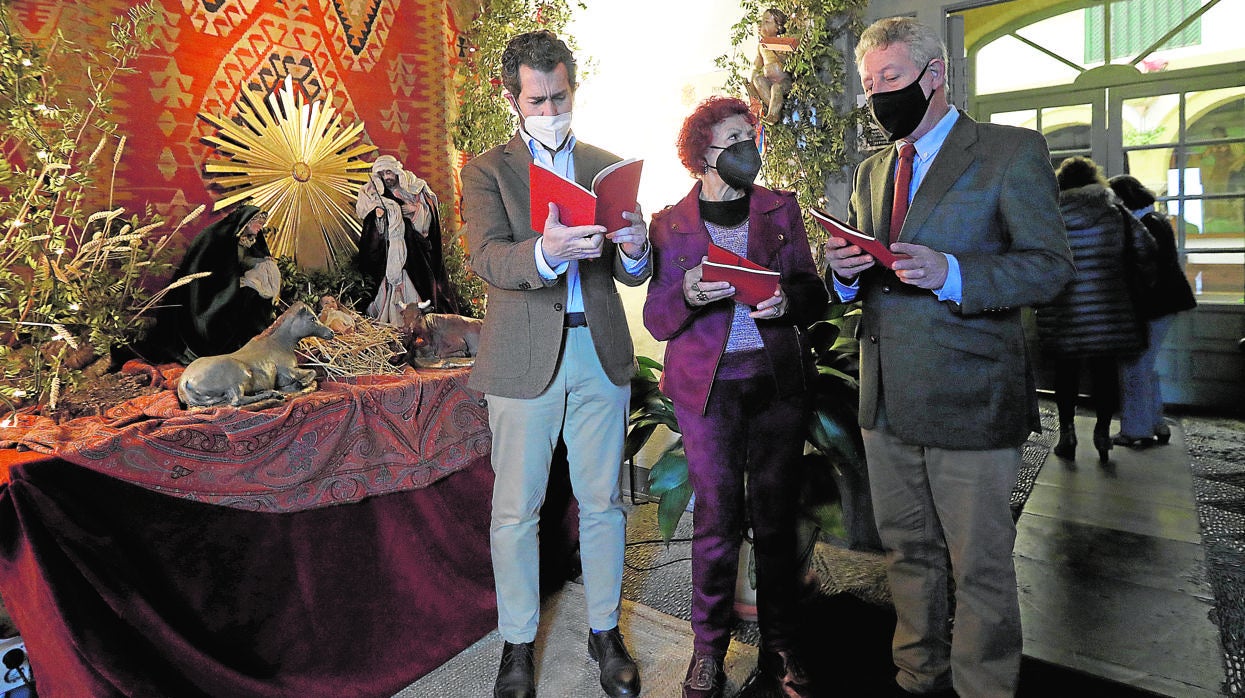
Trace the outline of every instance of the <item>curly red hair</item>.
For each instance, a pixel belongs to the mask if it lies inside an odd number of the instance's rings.
[[[693,176],[698,176],[703,173],[706,164],[704,155],[713,138],[712,128],[720,122],[735,115],[744,115],[750,125],[755,126],[757,121],[746,103],[737,98],[722,96],[713,96],[702,101],[684,121],[677,140],[678,158]]]

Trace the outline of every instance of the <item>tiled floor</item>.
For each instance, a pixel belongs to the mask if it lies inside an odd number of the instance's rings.
[[[1117,447],[1104,467],[1091,446],[1092,419],[1077,417],[1080,442],[1075,463],[1049,455],[1018,524],[1016,553],[1026,656],[1165,695],[1176,696],[1218,696],[1224,678],[1217,629],[1208,618],[1212,600],[1202,554],[1187,451],[1178,427],[1169,445],[1138,451]]]

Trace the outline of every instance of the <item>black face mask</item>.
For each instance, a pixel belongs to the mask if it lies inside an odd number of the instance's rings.
[[[923,68],[915,80],[903,88],[889,92],[872,94],[868,101],[874,119],[881,129],[887,133],[889,141],[893,142],[909,135],[918,127],[926,112],[933,93],[926,97],[920,85],[920,81],[932,61]]]
[[[719,146],[709,146],[709,148],[722,150],[718,157],[716,166],[706,166],[717,170],[723,181],[729,186],[735,189],[744,189],[752,185],[760,170],[762,162],[760,154],[753,141],[747,140],[738,142],[724,148]]]

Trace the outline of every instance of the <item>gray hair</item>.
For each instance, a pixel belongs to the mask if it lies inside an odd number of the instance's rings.
[[[855,57],[858,70],[862,68],[863,57],[869,52],[878,49],[884,49],[892,44],[901,43],[907,45],[910,58],[920,67],[937,58],[947,64],[947,54],[945,46],[934,29],[909,17],[891,17],[876,21],[863,32],[855,49]]]

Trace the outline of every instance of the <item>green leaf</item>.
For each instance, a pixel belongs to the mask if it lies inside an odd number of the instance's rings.
[[[688,465],[681,438],[666,449],[653,465],[649,474],[649,494],[660,499],[666,492],[688,484]]]
[[[857,427],[855,423],[845,424],[846,420],[838,419],[826,409],[815,409],[809,425],[808,440],[819,450],[832,458],[848,463],[857,464],[861,463],[861,457],[857,449]]]
[[[656,427],[656,423],[650,422],[633,426],[626,436],[623,456],[624,460],[630,460],[640,451],[650,438]]]
[[[667,544],[672,540],[676,528],[691,499],[692,491],[690,483],[685,483],[666,492],[659,501],[657,519],[663,539]]]

